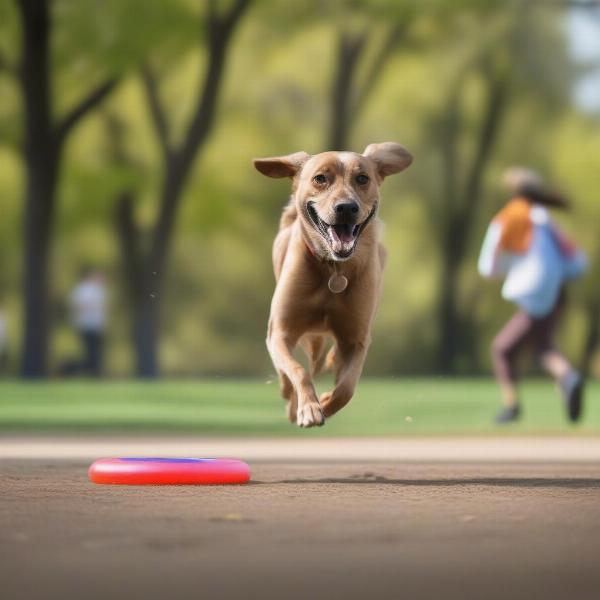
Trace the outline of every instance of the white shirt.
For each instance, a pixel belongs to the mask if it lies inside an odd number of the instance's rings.
[[[499,250],[499,246],[502,233],[502,224],[493,221],[486,234],[479,260],[478,267],[480,274],[486,277],[505,276],[505,281],[502,290],[502,296],[506,299],[514,302],[527,313],[537,319],[549,314],[554,307],[561,289],[566,281],[579,277],[587,267],[587,260],[584,254],[579,251],[572,256],[565,256],[559,246],[548,211],[544,207],[536,206],[531,210],[531,219],[533,226],[531,243],[527,251],[521,254],[511,253]]]
[[[74,288],[70,296],[70,302],[73,312],[73,323],[76,328],[85,331],[101,331],[105,328],[107,315],[107,296],[105,286],[103,283],[93,280],[88,280],[80,283]]]

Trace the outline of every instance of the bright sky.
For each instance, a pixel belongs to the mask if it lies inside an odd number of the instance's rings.
[[[582,76],[574,92],[575,101],[583,108],[594,111],[600,111],[600,10],[592,10],[576,9],[572,11],[567,20],[567,31],[569,35],[571,50],[575,58],[583,63],[594,67],[593,71]]]

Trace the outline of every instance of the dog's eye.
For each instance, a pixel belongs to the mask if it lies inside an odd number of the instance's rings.
[[[366,185],[370,180],[368,176],[364,174],[359,174],[356,178],[356,182],[360,185]]]
[[[313,177],[313,182],[319,185],[324,185],[327,181],[327,177],[323,174],[318,174]]]

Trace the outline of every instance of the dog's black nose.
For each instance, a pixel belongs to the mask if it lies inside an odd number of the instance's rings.
[[[335,205],[335,211],[337,216],[343,218],[348,219],[352,219],[356,217],[359,211],[359,206],[356,202],[353,201],[349,202],[341,202]]]

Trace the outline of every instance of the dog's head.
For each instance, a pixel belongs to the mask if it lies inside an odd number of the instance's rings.
[[[379,201],[379,187],[385,177],[403,170],[411,164],[412,156],[403,146],[390,142],[369,145],[363,154],[348,152],[326,152],[312,156],[302,152],[280,157],[256,159],[253,164],[261,173],[274,178],[290,177],[293,181],[293,196],[299,216],[314,246],[319,249],[321,254],[337,261],[348,260],[355,251],[359,238],[376,214]]]

